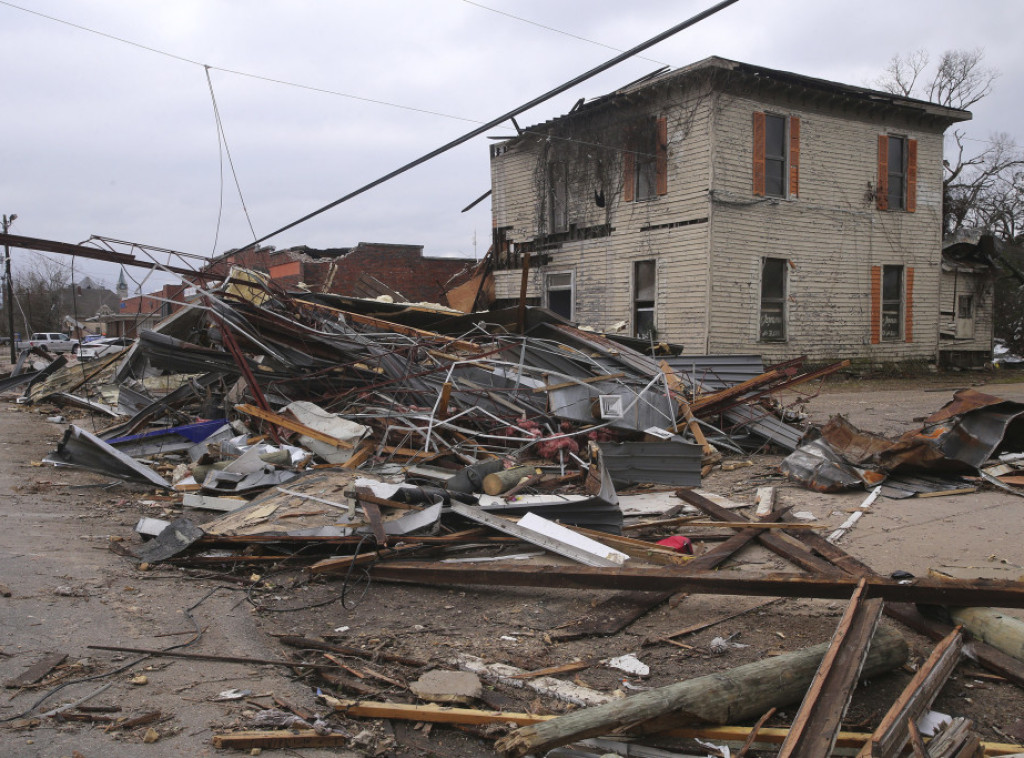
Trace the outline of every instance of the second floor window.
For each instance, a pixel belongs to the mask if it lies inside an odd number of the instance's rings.
[[[878,139],[876,206],[880,210],[903,211],[913,213],[916,209],[917,161],[917,140],[905,137],[882,134]]]
[[[568,205],[569,201],[568,186],[568,164],[564,162],[554,162],[549,165],[549,217],[550,233],[566,231],[569,225],[569,218]]]
[[[786,197],[786,121],[783,117],[772,115],[765,115],[765,194],[769,196]]]
[[[663,117],[646,119],[633,125],[627,132],[626,147],[623,154],[623,200],[628,203],[649,200],[668,193],[667,119]]]
[[[888,141],[887,168],[887,207],[891,210],[905,210],[905,186],[906,174],[905,139],[901,137],[895,137],[889,136]]]
[[[785,198],[797,196],[799,187],[800,119],[794,116],[788,117],[755,111],[753,134],[753,195]]]

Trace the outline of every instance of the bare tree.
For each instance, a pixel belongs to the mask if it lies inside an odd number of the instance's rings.
[[[64,302],[70,282],[70,275],[67,269],[58,262],[43,256],[37,256],[28,266],[20,266],[13,279],[16,314],[20,311],[20,323],[16,317],[16,331],[20,325],[20,333],[25,336],[35,331],[62,331],[62,323],[64,315]]]
[[[1005,133],[994,134],[986,141],[972,140],[964,129],[955,129],[948,137],[943,186],[943,231],[948,235],[967,227],[985,228],[1001,236],[1009,229],[1019,229],[1021,217],[1008,218],[1008,214],[1020,214],[1020,205],[1006,202],[1020,193],[1024,155],[1011,136]],[[971,50],[952,50],[944,52],[933,70],[929,71],[930,55],[923,50],[893,57],[876,83],[881,89],[904,96],[925,99],[950,108],[969,109],[991,93],[999,72],[984,65],[984,51],[979,48]],[[970,149],[972,144],[985,145],[979,150]]]

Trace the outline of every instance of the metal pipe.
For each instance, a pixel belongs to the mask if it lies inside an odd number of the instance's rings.
[[[17,359],[17,352],[14,327],[13,304],[13,293],[10,250],[5,240],[4,248],[5,258],[5,295],[8,325],[10,354],[10,361],[13,366]],[[3,215],[2,219],[3,233],[5,237],[11,224],[17,218],[17,214],[11,214],[11,216]]]

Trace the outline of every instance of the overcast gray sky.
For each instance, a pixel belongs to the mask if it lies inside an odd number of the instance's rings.
[[[322,1],[152,0],[0,0],[0,212],[19,214],[12,233],[76,243],[94,234],[204,255],[243,245],[254,240],[226,161],[223,167],[223,210],[218,232],[222,167],[206,64],[210,77],[249,217],[257,236],[265,235],[610,58],[617,49],[627,49],[712,5],[711,0],[643,1],[628,5],[618,0],[417,0]],[[713,55],[857,85],[871,85],[895,52],[984,47],[987,65],[1002,71],[993,94],[975,107],[969,134],[980,141],[1001,130],[1023,138],[1024,45],[1019,44],[1024,5],[1016,0],[885,0],[742,0],[711,18],[517,119],[525,126],[566,112],[579,97],[593,98],[667,64],[676,67]],[[365,241],[423,244],[428,255],[483,256],[491,236],[489,201],[464,214],[459,211],[489,188],[488,140],[483,136],[267,242],[275,245],[348,246]],[[75,270],[114,285],[118,268],[108,264],[78,262]],[[14,251],[16,269],[38,254]],[[169,279],[154,276],[144,283],[147,291]],[[511,126],[490,131],[495,135],[512,134]]]

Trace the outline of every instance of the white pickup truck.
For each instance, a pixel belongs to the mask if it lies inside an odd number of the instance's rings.
[[[73,339],[66,334],[60,333],[33,333],[28,341],[21,341],[17,343],[18,350],[24,350],[36,347],[40,347],[51,352],[70,352],[74,354],[78,353],[80,346],[79,340]]]

